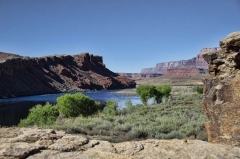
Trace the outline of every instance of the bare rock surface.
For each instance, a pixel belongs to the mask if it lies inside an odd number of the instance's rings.
[[[41,159],[46,158],[59,159],[63,159],[67,158],[72,159],[144,159],[187,159],[185,158],[219,159],[240,158],[240,148],[232,146],[218,144],[214,144],[197,140],[179,140],[175,139],[171,140],[161,140],[151,139],[140,141],[133,141],[118,143],[111,143],[107,141],[97,140],[90,140],[85,136],[73,134],[67,134],[62,131],[57,131],[50,129],[26,128],[21,128],[12,127],[8,128],[0,128],[0,159],[18,158]]]
[[[220,41],[220,46],[222,51],[216,51],[208,53],[203,54],[203,58],[208,62],[210,78],[205,79],[203,80],[204,84],[204,111],[210,120],[209,122],[205,123],[208,135],[209,142],[228,144],[229,145],[240,146],[240,32],[234,32],[226,37],[226,38]]]
[[[56,55],[37,58],[22,57],[16,56],[18,55],[0,53],[0,58],[2,57],[6,59],[0,62],[0,98],[5,98],[9,97],[22,96],[42,94],[64,92],[77,91],[81,91],[84,89],[96,90],[109,89],[115,89],[132,88],[136,86],[134,80],[119,75],[113,72],[106,68],[101,56],[96,56],[88,53],[84,53],[71,56],[69,55]]]

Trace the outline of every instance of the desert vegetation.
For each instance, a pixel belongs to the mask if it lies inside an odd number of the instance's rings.
[[[59,115],[69,117],[69,118],[74,117],[81,116],[86,117],[91,115],[95,113],[99,110],[100,106],[100,103],[96,102],[92,99],[80,93],[75,93],[77,94],[66,94],[57,98],[57,103],[56,105],[52,105],[48,103],[44,104],[46,105],[41,105],[39,104],[29,110],[30,112],[26,119],[22,119],[19,124],[20,127],[36,125],[38,126],[49,125],[54,123]]]
[[[178,98],[166,102],[156,103],[152,105],[145,106],[141,104],[133,106],[130,99],[126,100],[126,107],[120,110],[115,101],[107,101],[105,108],[100,111],[98,103],[91,101],[93,100],[80,94],[75,95],[66,95],[58,98],[56,106],[53,106],[49,104],[46,105],[47,107],[39,105],[31,109],[28,117],[20,122],[19,126],[31,126],[36,125],[43,128],[51,128],[59,130],[63,130],[69,133],[79,133],[87,135],[91,137],[98,136],[99,139],[105,139],[114,142],[118,142],[137,139],[153,138],[157,139],[190,138],[195,138],[203,140],[207,139],[204,129],[203,123],[207,120],[203,113],[201,104],[202,94],[184,95]],[[74,111],[74,113],[68,113],[75,109],[80,111]],[[87,100],[83,103],[77,100]],[[75,108],[77,103],[80,108]],[[89,103],[89,105],[84,105],[84,103]],[[88,110],[93,107],[92,111]],[[40,120],[35,120],[39,117]],[[45,109],[49,111],[46,113]]]
[[[154,98],[154,100],[156,103],[160,103],[162,100],[162,98],[168,98],[170,94],[172,87],[171,88],[170,84],[165,84],[156,86],[152,85],[145,84],[138,86],[136,90],[136,92],[140,97],[140,98],[144,105],[147,105],[147,103],[150,98]]]

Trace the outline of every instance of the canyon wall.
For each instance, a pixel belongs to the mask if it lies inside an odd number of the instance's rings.
[[[138,73],[118,73],[119,75],[129,78],[136,80],[141,79],[146,79],[158,77],[162,76],[162,74],[150,73],[146,74]]]
[[[205,75],[207,74],[207,70],[206,69],[196,68],[171,68],[173,69],[168,69],[164,74],[165,77],[169,77],[184,76],[194,76],[201,75]]]
[[[186,71],[186,69],[190,69],[195,68],[193,69],[197,70],[197,68],[202,69],[207,69],[208,67],[207,63],[205,61],[201,55],[207,52],[216,51],[221,49],[219,48],[203,48],[197,56],[191,59],[187,60],[183,60],[167,62],[159,63],[155,66],[157,67],[149,68],[143,68],[141,72],[142,73],[146,74],[151,73],[156,73],[163,74],[169,70],[171,71],[171,72],[168,73],[168,76],[172,71],[173,70],[171,69],[175,69],[175,71],[180,70],[179,68],[185,68],[181,71]],[[173,74],[172,76],[174,76]]]
[[[75,55],[72,56],[68,55],[57,55],[49,56],[38,58],[20,57],[8,58],[2,59],[0,63],[0,97],[9,97],[31,95],[62,92],[76,91],[80,91],[83,89],[101,90],[102,89],[117,89],[135,87],[135,81],[122,76],[120,76],[106,68],[104,64],[101,56],[95,56],[91,54],[87,53]]]
[[[219,143],[237,146],[240,146],[240,32],[236,32],[229,35],[224,39],[220,41],[221,50],[203,54],[203,58],[205,59],[208,64],[210,77],[203,80],[204,84],[204,93],[203,106],[205,114],[209,118],[209,122],[206,122],[205,125],[208,135],[208,139],[210,142]]]

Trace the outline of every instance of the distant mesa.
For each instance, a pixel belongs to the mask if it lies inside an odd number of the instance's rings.
[[[142,79],[146,79],[158,77],[162,76],[162,74],[154,73],[146,73],[148,74],[142,73],[118,73],[119,75],[129,78],[136,80]]]
[[[205,53],[215,51],[220,50],[219,46],[214,48],[203,48],[197,56],[191,59],[187,60],[183,60],[167,62],[159,63],[155,66],[157,67],[149,68],[143,68],[141,72],[143,74],[153,74],[151,73],[159,74],[163,74],[163,76],[189,76],[202,74],[206,74],[207,72],[208,66],[207,62],[203,59],[202,55]]]
[[[84,53],[71,56],[69,55],[58,55],[48,56],[37,58],[22,57],[18,55],[5,53],[1,52],[0,55],[1,62],[0,63],[0,98],[5,97],[22,96],[62,92],[79,91],[87,89],[94,90],[111,89],[115,89],[130,88],[135,87],[136,83],[131,79],[121,76],[113,72],[106,68],[101,56],[96,56],[88,53]]]

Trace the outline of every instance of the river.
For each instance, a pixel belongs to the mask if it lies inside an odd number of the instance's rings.
[[[47,102],[54,103],[56,103],[56,99],[60,96],[66,94],[64,93],[60,93],[56,94],[49,94],[32,96],[20,97],[4,99],[0,99],[0,126],[11,126],[16,125],[21,121],[19,120],[27,117],[28,113],[30,108],[31,108],[37,104],[43,104]],[[104,101],[113,100],[117,102],[119,107],[119,109],[123,109],[125,106],[125,102],[129,97],[131,100],[133,105],[140,104],[141,104],[140,97],[136,95],[132,95],[118,94],[114,93],[119,90],[104,90],[100,91],[96,91],[82,92],[84,94],[95,100]]]

